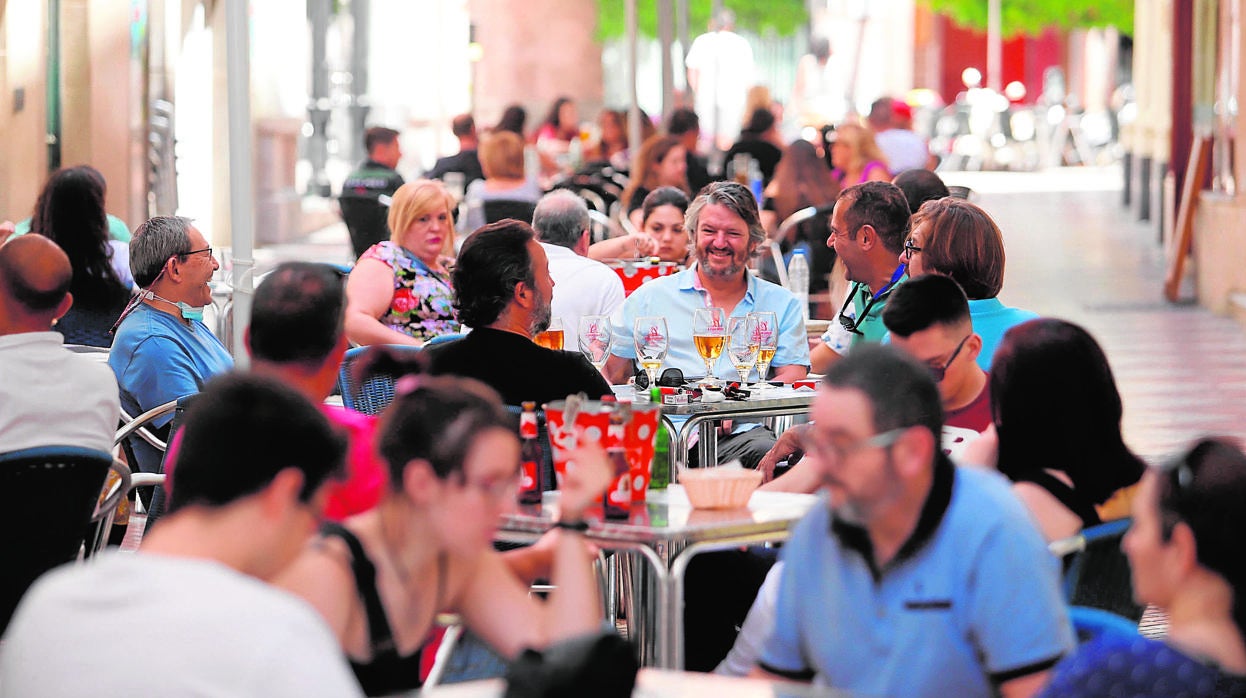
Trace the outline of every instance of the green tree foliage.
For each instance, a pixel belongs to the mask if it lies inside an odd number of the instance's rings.
[[[723,5],[735,12],[737,19],[737,28],[758,33],[772,31],[780,35],[792,35],[806,26],[809,20],[805,0],[727,0]],[[598,39],[607,39],[626,36],[625,0],[597,0],[598,12]],[[638,31],[643,36],[657,37],[658,0],[636,0]],[[687,0],[690,36],[695,36],[705,31],[711,14],[712,0]],[[675,0],[671,0],[672,9],[678,4]]]
[[[1091,2],[1084,0],[1000,0],[1002,33],[1009,37],[1021,34],[1036,35],[1049,28],[1068,30],[1072,29],[1111,26],[1126,34],[1133,34],[1134,0],[1098,0]],[[988,0],[922,0],[935,13],[946,15],[962,26],[985,31],[988,23]]]

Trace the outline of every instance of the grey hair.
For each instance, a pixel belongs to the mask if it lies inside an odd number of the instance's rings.
[[[189,218],[177,216],[159,216],[152,218],[141,224],[135,232],[129,247],[130,268],[137,287],[146,288],[154,282],[169,258],[190,252],[190,241],[188,233],[193,221]]]
[[[707,184],[689,206],[685,218],[685,228],[689,232],[691,244],[695,244],[700,215],[705,206],[712,204],[722,205],[743,219],[748,227],[750,244],[755,247],[763,243],[766,238],[766,233],[760,221],[757,203],[751,191],[742,185],[732,181],[718,181]]]
[[[584,231],[589,227],[590,219],[587,206],[583,200],[574,193],[565,189],[559,189],[543,196],[536,206],[532,224],[540,241],[572,249],[576,245]]]

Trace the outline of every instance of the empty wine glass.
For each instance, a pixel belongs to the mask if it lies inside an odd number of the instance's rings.
[[[776,313],[768,311],[758,311],[748,314],[756,319],[756,335],[759,348],[757,363],[759,386],[764,389],[767,385],[769,367],[776,352],[779,335]]]
[[[695,309],[692,320],[692,328],[694,343],[698,353],[706,364],[706,376],[705,383],[711,385],[717,385],[714,375],[714,364],[721,355],[726,343],[726,315],[724,309],[717,307]]]
[[[728,320],[727,338],[727,351],[734,367],[739,375],[742,384],[747,383],[749,373],[757,362],[760,347],[757,335],[757,318],[751,315],[732,317]]]
[[[612,343],[612,333],[608,316],[602,315],[585,315],[580,317],[577,330],[579,351],[600,371],[610,356],[610,350]]]
[[[638,361],[647,374],[650,387],[656,385],[657,375],[667,354],[669,346],[669,337],[666,319],[661,316],[643,316],[635,319],[633,326],[633,335]]]

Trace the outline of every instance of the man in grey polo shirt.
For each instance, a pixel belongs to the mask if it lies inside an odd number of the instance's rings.
[[[1042,687],[1050,667],[1074,645],[1058,583],[1058,564],[1024,509],[999,474],[954,466],[938,448],[943,416],[939,394],[927,367],[891,347],[865,345],[832,366],[811,412],[817,422],[807,433],[807,451],[821,463],[824,499],[798,524],[784,552],[785,567],[779,589],[774,630],[763,653],[757,675],[814,681],[870,695],[921,696],[1029,696]]]

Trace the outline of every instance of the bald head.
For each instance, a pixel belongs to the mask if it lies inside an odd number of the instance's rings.
[[[72,275],[72,268],[69,259],[62,249],[49,239],[38,234],[29,234],[15,239],[0,247],[0,296],[5,310],[3,330],[5,334],[26,331],[47,331],[52,320],[60,317],[69,307],[68,291]]]
[[[544,196],[537,205],[534,213],[533,226],[540,241],[573,249],[577,246],[590,223],[589,213],[585,202],[573,192],[563,189],[558,189]]]

